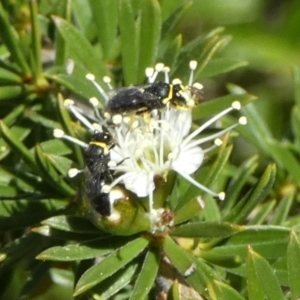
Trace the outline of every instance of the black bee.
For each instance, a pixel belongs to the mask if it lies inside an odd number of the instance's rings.
[[[110,160],[110,149],[114,147],[113,139],[109,132],[103,132],[95,131],[90,142],[88,147],[85,152],[85,157],[86,165],[91,174],[95,174],[104,172],[108,169],[107,165]]]
[[[106,171],[101,173],[95,174],[91,174],[91,173],[86,176],[86,181],[85,185],[86,189],[86,195],[93,209],[101,215],[104,216],[108,216],[111,214],[110,193],[106,193],[102,192],[102,190],[103,186],[111,183],[112,181],[112,176],[109,171],[109,170]]]
[[[196,95],[196,88],[190,87],[185,87],[180,84],[170,84],[163,82],[155,82],[144,88],[139,88],[135,87],[124,89],[115,94],[108,102],[105,109],[108,114],[111,115],[129,113],[133,113],[140,114],[151,111],[155,109],[159,109],[163,108],[170,102],[171,105],[177,108],[183,108],[187,107],[186,98],[182,95],[188,90],[190,90],[192,94]]]
[[[110,213],[110,208],[109,193],[102,192],[103,185],[108,185],[112,183],[113,177],[109,169],[108,164],[110,160],[110,150],[114,145],[112,136],[107,132],[100,132],[96,131],[93,135],[88,147],[85,153],[85,159],[87,168],[85,185],[86,195],[90,202],[92,207],[100,214],[103,216],[109,216],[111,212]]]

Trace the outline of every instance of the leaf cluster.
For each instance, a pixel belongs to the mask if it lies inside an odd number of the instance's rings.
[[[82,184],[82,178],[69,179],[66,173],[72,167],[84,168],[83,152],[78,146],[55,139],[52,135],[53,129],[60,128],[70,135],[88,142],[89,136],[85,129],[69,115],[63,104],[63,97],[74,97],[88,110],[88,99],[98,93],[85,78],[86,73],[93,73],[102,85],[102,77],[109,75],[116,86],[144,83],[144,69],[160,61],[171,67],[171,76],[185,79],[188,64],[191,59],[199,61],[195,78],[206,80],[244,66],[247,62],[232,58],[224,58],[219,54],[231,39],[221,26],[186,43],[176,29],[181,17],[192,4],[190,1],[171,1],[90,0],[84,5],[79,1],[28,1],[3,1],[0,5],[0,106],[0,162],[0,221],[1,227],[0,274],[3,298],[12,294],[29,298],[41,297],[54,286],[59,287],[58,294],[71,298],[71,293],[78,299],[115,299],[119,296],[131,299],[152,299],[159,294],[168,299],[198,299],[199,295],[209,299],[297,299],[300,295],[299,253],[300,249],[295,202],[300,175],[299,154],[300,150],[300,71],[295,67],[296,103],[292,113],[293,140],[282,142],[275,139],[252,102],[257,99],[238,86],[228,85],[228,94],[203,103],[193,111],[194,127],[238,99],[244,107],[242,112],[247,116],[249,125],[237,130],[248,143],[257,147],[269,159],[262,164],[258,155],[248,157],[238,166],[231,161],[233,148],[230,137],[225,137],[222,147],[211,156],[195,176],[196,180],[209,187],[226,191],[226,200],[221,203],[178,178],[169,201],[169,206],[174,215],[174,225],[170,232],[157,237],[145,232],[124,237],[112,235],[98,229],[87,219],[82,217],[79,188]],[[226,117],[223,126],[235,123],[236,116]],[[16,273],[24,280],[13,280]],[[28,275],[22,276],[25,269]]]

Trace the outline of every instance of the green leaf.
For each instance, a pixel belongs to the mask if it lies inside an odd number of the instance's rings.
[[[220,74],[227,73],[234,70],[245,66],[248,65],[248,62],[239,59],[229,58],[218,58],[214,59],[211,59],[205,67],[200,73],[201,77],[207,78],[208,77],[212,77]]]
[[[178,226],[172,231],[169,233],[173,236],[188,237],[209,237],[224,238],[235,234],[241,231],[243,231],[244,227],[228,223],[206,222],[194,222]]]
[[[137,83],[138,61],[139,46],[138,39],[138,31],[136,27],[135,20],[135,15],[134,15],[130,0],[118,0],[118,15],[120,30],[121,53],[122,57],[122,67],[124,74],[125,84],[128,85]]]
[[[74,127],[72,123],[70,115],[66,108],[64,104],[64,100],[60,96],[58,99],[58,104],[57,108],[58,108],[59,117],[64,128],[66,132],[70,135],[74,137],[76,137],[74,130]],[[84,161],[82,151],[79,146],[74,144],[72,148],[77,159],[77,161],[80,166],[84,166]]]
[[[36,111],[32,109],[26,111],[26,117],[37,124],[40,124],[45,127],[54,129],[60,127],[59,123],[49,118],[44,116],[41,114],[36,112]]]
[[[35,148],[35,154],[36,160],[39,166],[43,173],[43,179],[56,190],[61,193],[62,193],[67,196],[74,196],[75,192],[64,180],[61,175],[58,174],[55,169],[51,160],[47,154],[42,151],[41,147],[38,144]]]
[[[109,256],[102,260],[101,262],[87,270],[81,277],[77,283],[75,290],[74,296],[77,296],[88,290],[120,269],[137,256],[140,252],[144,250],[148,243],[146,239],[142,238],[138,238],[131,242],[120,248],[113,253]]]
[[[237,201],[239,201],[239,197],[238,197],[241,191],[247,182],[251,181],[250,177],[258,166],[258,156],[254,156],[242,163],[243,164],[236,169],[229,183],[228,187],[226,191],[226,199],[222,208],[222,213],[225,215],[230,211]]]
[[[287,170],[291,176],[293,176],[294,180],[298,181],[299,183],[300,173],[300,166],[299,159],[288,149],[280,142],[275,140],[276,139],[267,139],[265,138],[264,142],[272,151],[267,154],[271,156],[272,156],[275,161],[276,161],[278,165]]]
[[[261,149],[269,156],[272,152],[272,148],[268,146],[268,145],[265,140],[272,139],[272,135],[269,129],[266,125],[260,114],[254,104],[250,104],[242,108],[242,112],[244,113],[247,118],[248,122],[247,126],[241,127],[239,128],[239,132],[245,137],[247,138]],[[238,96],[240,95],[235,95]]]
[[[9,126],[9,127],[13,124],[18,120],[21,115],[22,117],[25,111],[26,107],[24,104],[20,104],[15,107],[16,108],[11,109],[9,113],[3,118],[3,122]]]
[[[292,299],[297,300],[295,299],[299,299],[300,295],[300,288],[299,284],[300,276],[300,243],[299,238],[296,234],[296,232],[292,230],[291,232],[290,239],[288,244],[287,253],[287,265],[289,282],[291,291]]]
[[[34,233],[30,233],[14,240],[8,244],[4,247],[0,249],[0,256],[1,268],[5,268],[5,267],[22,258],[24,259],[27,255],[34,257],[37,253],[41,251],[41,248],[46,247],[48,243],[46,242],[45,238]]]
[[[218,153],[218,155],[215,161],[211,167],[206,177],[202,182],[205,186],[212,187],[217,181],[220,176],[226,165],[230,155],[233,147],[231,146],[226,147],[227,142],[229,138],[229,133],[225,139],[227,140],[221,147]],[[208,221],[220,221],[221,219],[220,207],[216,204],[218,200],[214,199],[208,194],[203,196],[204,201],[205,205],[205,209],[203,210],[203,214]]]
[[[19,200],[1,200],[0,203],[0,231],[14,230],[24,228],[37,223],[53,214],[54,211],[60,209],[66,205],[65,201],[53,199],[49,199],[25,200],[17,199]]]
[[[47,78],[63,86],[69,90],[82,97],[86,99],[90,99],[91,97],[95,97],[100,98],[99,100],[102,100],[102,103],[104,103],[104,99],[102,99],[101,96],[92,83],[87,79],[84,76],[80,77],[80,75],[77,76],[73,74],[72,75],[62,74],[57,74],[53,75],[49,74]],[[87,100],[85,104],[89,105]]]
[[[229,254],[234,255],[238,255],[242,258],[246,257],[247,250],[248,244],[258,253],[268,259],[276,259],[285,255],[286,253],[287,245],[290,231],[287,227],[273,226],[267,226],[265,225],[261,226],[245,226],[245,230],[238,233],[228,238],[225,243],[214,248],[208,250],[211,255],[219,256],[223,256],[227,257]]]
[[[130,297],[131,300],[140,299],[144,299],[149,293],[149,292],[153,286],[154,282],[156,278],[159,266],[159,260],[156,252],[150,251],[148,251],[136,282],[132,293]]]
[[[12,85],[10,86],[0,86],[0,101],[2,100],[6,101],[10,99],[16,98],[24,94],[25,91],[23,86],[18,85]]]
[[[66,144],[63,140],[59,139],[52,139],[54,140],[50,140],[40,143],[40,146],[43,152],[47,153],[50,155],[58,156],[62,157],[63,155],[67,155],[72,153],[72,152],[69,145]]]
[[[131,262],[124,268],[115,273],[102,282],[95,288],[93,289],[97,292],[96,293],[100,294],[103,299],[108,299],[115,294],[120,290],[125,287],[132,282],[138,272],[138,268],[140,264]]]
[[[3,139],[0,139],[0,147],[1,151],[0,156],[1,159],[7,156],[14,148],[12,143],[13,141],[13,139],[17,139],[19,141],[23,141],[30,133],[32,129],[33,128],[29,128],[26,126],[14,126],[10,129],[9,130],[4,124],[4,131],[5,130],[7,130],[8,138],[12,139],[11,142],[7,142],[9,141],[4,137]],[[5,129],[5,127],[7,128],[8,129]]]
[[[191,60],[196,60],[201,62],[202,68],[207,61],[205,63],[205,56],[207,59],[207,54],[210,52],[214,45],[221,41],[219,35],[225,28],[220,27],[215,29],[210,32],[204,36],[200,36],[188,43],[184,45],[181,49],[178,61],[177,69],[173,71],[177,74],[175,77],[181,75],[179,74],[184,74],[183,69],[185,71]],[[199,70],[200,72],[201,67],[197,69],[196,78]],[[203,49],[207,49],[204,53]]]
[[[225,218],[226,222],[227,221],[238,223],[242,222],[256,206],[259,203],[264,200],[269,193],[273,185],[275,178],[276,169],[275,165],[269,165],[256,185],[250,193],[239,203],[235,206]]]
[[[159,61],[163,62],[166,66],[170,67],[170,71],[171,70],[175,69],[175,67],[182,44],[182,35],[178,34],[168,45],[163,54],[159,54],[160,56],[158,61]]]
[[[71,24],[57,16],[52,16],[53,20],[56,26],[66,43],[70,55],[75,61],[75,63],[78,63],[86,69],[86,73],[92,73],[98,78],[102,78],[107,75],[107,71],[102,61],[101,55],[93,48],[85,37],[74,27]]]
[[[93,232],[86,233],[88,232],[80,232],[82,233],[65,231],[55,229],[47,225],[46,225],[41,226],[32,228],[32,232],[34,232],[46,237],[50,237],[51,239],[55,239],[65,241],[67,240],[79,242],[85,242],[103,236],[102,232],[100,230],[96,233],[97,232],[91,233]]]
[[[14,134],[1,120],[0,123],[0,129],[4,140],[23,158],[29,166],[30,166],[35,170],[39,170],[39,169],[35,160],[32,154],[25,146],[24,144],[20,142],[19,137]]]
[[[179,210],[175,212],[174,223],[174,225],[176,225],[184,222],[189,220],[193,217],[198,215],[203,209],[203,208],[199,199],[198,198],[194,198],[178,209]]]
[[[241,104],[243,106],[256,100],[257,98],[258,97],[248,94],[242,94],[238,95],[229,95],[217,98],[214,99],[209,101],[205,101],[200,105],[194,109],[193,110],[192,114],[193,118],[193,120],[201,119],[202,118],[211,116],[218,113],[222,110],[227,108],[231,106],[231,104],[235,101],[239,101]]]
[[[207,288],[213,282],[212,275],[212,270],[207,266],[200,261],[195,259],[191,255],[176,244],[172,239],[172,238],[167,236],[164,240],[163,244],[163,248],[167,256],[176,268],[182,275],[186,274],[186,280],[195,290],[201,294],[206,294]]]
[[[249,271],[248,288],[251,288],[251,296],[259,296],[259,298],[249,298],[254,300],[261,299],[278,300],[282,299],[283,300],[285,299],[280,287],[279,283],[275,275],[274,271],[266,259],[256,253],[249,247],[248,255],[247,260],[247,269],[249,265]],[[251,283],[251,278],[254,278],[254,283],[260,285],[261,289],[258,294],[257,292],[253,292],[254,287]],[[264,294],[264,298],[260,297]]]
[[[250,258],[250,253],[247,258],[247,265],[246,269],[247,283],[248,292],[249,300],[266,300],[265,296],[264,291],[260,283],[260,281],[257,275],[255,267],[251,259]]]
[[[273,215],[271,220],[269,222],[270,225],[285,225],[285,222],[288,217],[292,204],[293,204],[294,196],[295,195],[291,194],[284,197],[280,200],[279,204],[276,209]]]
[[[179,22],[182,16],[192,5],[192,1],[185,1],[179,6],[170,14],[167,17],[164,21],[162,25],[161,35],[163,39],[167,37],[170,36],[170,35]],[[167,3],[163,1],[161,5],[163,6]]]
[[[22,81],[19,75],[16,74],[3,68],[0,68],[0,83],[1,85],[10,84],[21,84],[22,82]]]
[[[117,32],[117,0],[100,0],[102,1],[94,0],[89,0],[89,2],[93,16],[94,21],[96,26],[96,29],[103,52],[104,59],[108,60],[113,58],[114,52],[114,46],[116,38]]]
[[[212,295],[211,299],[220,300],[220,299],[225,300],[245,300],[245,298],[241,296],[238,292],[228,285],[222,282],[215,280],[214,281],[214,285],[212,286],[210,291],[210,295]]]
[[[42,260],[67,261],[73,261],[80,260],[89,259],[102,256],[111,253],[119,248],[125,243],[129,241],[129,239],[123,237],[117,240],[111,237],[107,237],[109,238],[104,238],[98,239],[84,243],[80,244],[75,244],[63,246],[58,246],[52,247],[46,250],[39,254],[36,258]]]
[[[41,223],[44,225],[47,225],[51,227],[59,230],[71,232],[86,233],[99,233],[99,229],[94,226],[88,219],[82,217],[69,215],[63,215],[59,216],[55,216],[45,220]]]
[[[141,12],[140,37],[139,42],[140,46],[139,48],[138,79],[139,84],[144,81],[145,75],[145,69],[150,66],[153,66],[157,55],[157,51],[161,33],[161,14],[159,2],[156,0],[150,0],[146,1],[142,1]]]
[[[270,216],[272,211],[276,204],[276,202],[274,199],[273,201],[269,201],[261,204],[256,207],[256,213],[254,217],[247,223],[250,225],[260,225],[264,223],[268,223],[270,224],[271,226],[270,222],[268,222],[269,216]],[[281,224],[272,224],[275,225],[283,225]]]
[[[5,12],[1,3],[0,4],[0,17],[1,39],[3,43],[4,43],[9,50],[11,56],[18,66],[22,71],[24,78],[28,79],[32,76],[31,75],[30,69],[26,61],[23,53],[21,49],[20,44],[19,38],[13,26],[11,26],[10,22]]]

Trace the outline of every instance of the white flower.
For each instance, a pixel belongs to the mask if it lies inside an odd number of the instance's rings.
[[[193,60],[190,64],[191,74],[187,85],[179,91],[185,102],[184,107],[174,107],[168,103],[164,109],[159,110],[155,109],[144,114],[116,115],[112,117],[113,126],[105,125],[107,121],[102,119],[97,108],[99,102],[94,98],[90,99],[90,103],[95,107],[95,116],[89,116],[75,106],[73,101],[66,100],[66,105],[73,114],[92,132],[96,129],[101,131],[103,124],[113,137],[116,145],[110,151],[111,160],[108,166],[115,178],[109,186],[105,186],[106,192],[122,183],[126,189],[134,193],[139,197],[149,197],[149,203],[150,219],[153,208],[153,193],[155,189],[155,177],[159,176],[166,181],[169,171],[174,171],[200,189],[219,199],[224,199],[225,193],[215,193],[195,180],[192,176],[201,166],[206,154],[217,146],[221,145],[220,137],[238,125],[237,124],[210,135],[200,137],[203,131],[231,111],[240,109],[240,103],[236,101],[232,103],[232,106],[222,111],[204,123],[192,132],[192,108],[199,103],[198,97],[203,85],[193,82],[193,75],[197,64]],[[170,80],[168,74],[170,70],[162,64],[157,64],[154,69],[149,68],[145,71],[150,85],[155,81],[159,73],[163,73],[165,82],[169,84]],[[109,102],[109,97],[97,83],[92,75],[88,73],[87,78],[93,82],[105,100]],[[61,132],[56,131],[56,136],[64,138],[75,141]],[[202,148],[203,144],[212,141],[212,147]],[[241,117],[238,123],[245,124],[247,118]],[[172,84],[182,84],[178,79],[173,79]],[[109,79],[105,78],[105,82],[111,88]],[[87,145],[79,141],[80,146],[86,147]],[[91,124],[97,119],[100,124]],[[73,169],[72,174],[76,173]]]
[[[184,111],[169,107],[163,112],[152,112],[151,117],[146,119],[142,116],[135,116],[137,123],[134,128],[123,121],[115,130],[115,137],[117,144],[111,151],[112,168],[115,172],[116,178],[112,184],[111,187],[122,182],[126,188],[132,191],[139,197],[145,197],[150,195],[155,189],[154,177],[158,175],[165,179],[169,171],[175,171],[196,186],[214,196],[223,199],[225,195],[222,193],[218,194],[210,190],[194,180],[190,175],[199,169],[204,159],[204,155],[215,147],[221,144],[218,138],[234,128],[236,124],[217,133],[201,138],[196,138],[202,131],[226,114],[235,109],[239,109],[241,104],[234,102],[231,107],[221,112],[206,122],[201,127],[190,133],[191,125],[191,111]],[[206,149],[201,149],[201,144],[205,143],[212,140],[216,140],[216,144]],[[243,117],[240,121],[242,123],[245,121]]]

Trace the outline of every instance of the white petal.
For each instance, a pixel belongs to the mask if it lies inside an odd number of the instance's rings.
[[[124,183],[126,188],[134,193],[139,197],[145,197],[149,195],[149,193],[153,191],[155,187],[153,179],[153,176],[149,176],[148,172],[143,171],[141,172],[133,172],[127,173],[126,178],[125,177],[123,181]]]
[[[199,147],[194,147],[184,151],[179,151],[177,157],[173,160],[172,167],[175,171],[182,172],[183,172],[187,174],[191,174],[195,172],[200,166],[201,165],[204,158],[204,154],[201,148]]]

